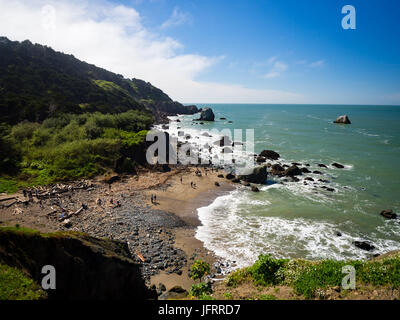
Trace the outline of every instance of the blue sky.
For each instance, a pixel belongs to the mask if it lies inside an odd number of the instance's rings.
[[[110,62],[110,58],[87,54],[88,50],[78,49],[82,41],[75,43],[70,39],[68,48],[50,38],[32,34],[36,38],[64,51],[70,51],[79,57],[127,76],[139,76],[159,86],[174,98],[184,102],[245,102],[353,104],[400,104],[400,1],[361,1],[273,0],[231,1],[219,0],[108,0],[87,2],[97,6],[123,7],[125,11],[132,9],[137,16],[137,23],[133,25],[123,25],[125,38],[136,37],[138,32],[145,31],[147,37],[162,47],[163,53],[151,60],[145,59],[134,61],[136,54],[130,53],[132,68]],[[356,30],[345,30],[341,27],[342,7],[349,4],[356,8]],[[87,18],[109,23],[111,17],[93,18],[88,9]],[[23,32],[18,33],[10,31],[17,40],[24,36]],[[60,32],[67,38],[70,31],[59,28]],[[159,66],[151,73],[141,69],[151,69],[155,64]],[[155,46],[147,43],[143,51]],[[132,41],[131,47],[136,45],[139,41]],[[0,0],[0,6],[7,2]],[[153,51],[148,56],[156,55]],[[142,47],[135,47],[136,51]]]

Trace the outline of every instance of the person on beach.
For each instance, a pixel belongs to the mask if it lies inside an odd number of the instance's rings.
[[[151,203],[154,203],[154,198],[152,193],[151,196]]]
[[[154,195],[154,203],[156,203],[156,195]]]
[[[183,183],[183,179],[181,175],[180,179],[181,185]]]

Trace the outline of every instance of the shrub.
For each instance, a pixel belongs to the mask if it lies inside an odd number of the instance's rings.
[[[194,284],[191,286],[190,293],[191,296],[199,297],[202,295],[210,294],[212,293],[212,289],[211,284],[210,282],[204,283],[205,282],[201,282],[198,284]]]
[[[268,255],[260,255],[258,259],[254,264],[254,265],[249,268],[249,272],[253,278],[256,284],[265,285],[277,284],[283,280],[281,276],[280,278],[278,271],[290,260],[282,259],[275,259]]]
[[[200,279],[204,276],[208,274],[210,272],[210,268],[209,264],[203,261],[199,260],[195,260],[194,263],[191,268],[190,273],[190,277],[195,280]]]

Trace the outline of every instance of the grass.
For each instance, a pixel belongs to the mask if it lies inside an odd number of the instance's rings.
[[[31,279],[21,271],[15,268],[6,265],[0,264],[0,300],[35,300],[44,299],[48,296],[37,283]]]
[[[136,165],[137,157],[145,148],[145,138],[148,130],[153,120],[150,115],[139,111],[129,111],[121,114],[105,114],[95,113],[78,115],[64,114],[54,118],[48,118],[42,123],[23,122],[13,126],[3,126],[0,138],[0,152],[9,155],[6,160],[0,162],[0,192],[13,193],[23,188],[52,184],[56,182],[88,178],[114,170],[124,172],[133,172]]]
[[[286,285],[292,287],[297,295],[302,295],[307,299],[312,299],[316,297],[318,292],[336,286],[341,286],[342,280],[346,274],[342,272],[342,267],[346,265],[350,265],[354,267],[356,272],[356,286],[364,285],[383,286],[388,286],[394,288],[400,288],[400,256],[390,256],[380,260],[362,261],[340,261],[326,260],[314,262],[302,260],[275,259],[268,255],[260,255],[258,259],[253,266],[246,268],[237,270],[228,276],[226,283],[228,287],[235,287],[247,281],[251,281],[256,285],[264,287],[274,285]]]

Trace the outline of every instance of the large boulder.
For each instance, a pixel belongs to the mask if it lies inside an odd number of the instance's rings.
[[[263,167],[255,167],[251,173],[247,175],[243,175],[239,176],[239,179],[244,181],[252,183],[263,184],[266,182],[267,178],[267,171],[265,166],[261,166]]]
[[[207,108],[202,108],[200,115],[200,119],[199,117],[198,121],[214,121],[215,117],[215,116],[211,108],[205,107]]]
[[[271,174],[276,175],[283,175],[283,174],[285,170],[280,164],[274,164],[273,166],[272,164],[271,170]]]
[[[334,123],[345,124],[351,124],[351,122],[347,115],[341,115],[343,116],[339,116],[334,122]]]
[[[270,150],[264,150],[258,155],[264,157],[271,160],[277,160],[281,157],[280,156],[277,152]]]
[[[288,169],[287,168],[284,172],[284,175],[287,176],[291,176],[291,177],[299,175],[302,175],[302,171],[295,165],[290,166]]]
[[[359,248],[363,250],[370,251],[374,250],[375,248],[376,247],[366,241],[354,241],[354,245]]]

